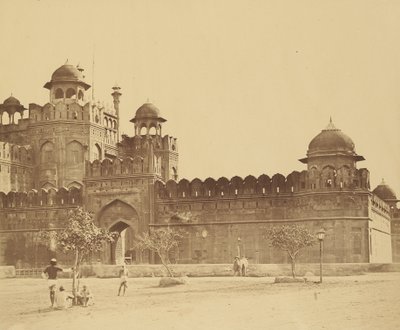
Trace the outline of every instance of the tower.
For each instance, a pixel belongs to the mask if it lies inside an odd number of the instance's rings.
[[[113,98],[114,109],[116,114],[117,120],[117,142],[119,142],[119,109],[120,97],[122,94],[120,93],[120,89],[121,89],[116,83],[113,88],[112,86],[113,92],[112,94],[111,94]]]

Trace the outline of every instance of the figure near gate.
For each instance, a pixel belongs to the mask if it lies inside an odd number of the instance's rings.
[[[234,260],[233,265],[234,276],[238,275],[239,276],[246,276],[247,272],[248,264],[248,259],[245,257],[244,256],[240,258],[239,256],[236,256]]]

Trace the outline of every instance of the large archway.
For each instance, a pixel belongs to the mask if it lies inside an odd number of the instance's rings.
[[[133,241],[139,230],[139,217],[137,211],[129,204],[120,200],[115,200],[103,207],[98,214],[97,219],[100,226],[113,232],[117,232],[119,235],[118,239],[114,242],[108,245],[103,251],[102,258],[103,263],[112,264],[120,264],[126,260],[134,263],[142,261],[137,252],[133,248]]]

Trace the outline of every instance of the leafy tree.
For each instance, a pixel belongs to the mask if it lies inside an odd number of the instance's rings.
[[[143,233],[136,238],[135,247],[142,251],[147,249],[151,251],[156,252],[160,258],[161,262],[166,269],[170,277],[174,277],[169,266],[170,262],[169,257],[169,252],[174,248],[179,246],[181,240],[184,236],[184,232],[181,230],[174,230],[169,227],[165,228],[162,228]]]
[[[300,250],[306,247],[314,245],[316,243],[316,239],[315,235],[311,233],[308,229],[302,226],[296,224],[294,225],[289,225],[275,226],[266,230],[266,234],[267,238],[271,241],[273,247],[277,248],[281,250],[286,251],[290,258],[291,261],[292,275],[294,279],[296,275],[295,269],[296,263],[296,258],[299,254]]]
[[[72,291],[76,301],[77,292],[79,288],[77,288],[77,279],[80,272],[80,266],[85,257],[94,252],[100,251],[106,242],[113,242],[118,235],[118,233],[111,233],[103,229],[96,226],[94,222],[93,215],[89,212],[83,210],[82,208],[78,207],[78,208],[71,210],[68,214],[66,226],[63,230],[58,232],[54,235],[59,249],[66,253],[73,253],[74,255],[73,280]]]

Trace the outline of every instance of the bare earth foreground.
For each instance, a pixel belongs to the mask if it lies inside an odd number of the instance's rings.
[[[306,329],[400,329],[400,273],[383,273],[358,276],[338,277],[324,277],[324,284],[315,284],[318,278],[310,278],[310,283],[292,284],[273,284],[273,278],[241,278],[237,277],[203,278],[189,278],[186,285],[164,288],[157,288],[159,278],[133,278],[129,280],[129,288],[125,297],[116,296],[119,283],[118,279],[103,279],[91,278],[82,280],[95,293],[95,305],[86,308],[76,307],[61,311],[49,309],[46,281],[39,279],[0,279],[0,329],[151,329]],[[70,289],[72,280],[62,279],[59,283]]]

